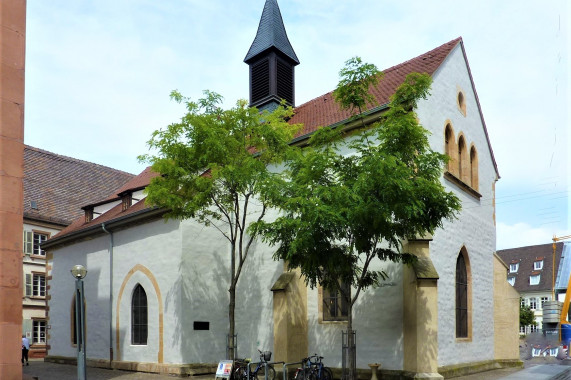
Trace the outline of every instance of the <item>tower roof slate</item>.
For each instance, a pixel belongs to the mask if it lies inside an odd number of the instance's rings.
[[[275,48],[287,56],[297,64],[300,63],[287,36],[280,10],[276,0],[266,0],[256,36],[244,60],[247,63],[255,57],[269,49]]]

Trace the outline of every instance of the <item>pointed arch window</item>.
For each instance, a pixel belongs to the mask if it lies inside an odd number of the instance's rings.
[[[470,281],[469,270],[469,264],[467,261],[466,253],[464,249],[462,249],[457,257],[456,270],[456,338],[470,338],[470,308],[469,285]]]
[[[147,296],[143,287],[138,283],[133,292],[131,307],[131,344],[136,345],[147,345],[148,329],[148,315]]]
[[[467,165],[467,151],[464,136],[460,136],[458,142],[458,171],[459,179],[465,183],[469,183],[468,177],[469,175]]]
[[[479,180],[478,175],[478,157],[477,152],[475,146],[472,146],[470,150],[470,177],[471,181],[470,184],[473,189],[478,190],[478,184]]]
[[[453,149],[454,143],[454,134],[452,130],[452,126],[450,124],[446,124],[445,131],[445,154],[449,157],[449,161],[447,166],[448,172],[454,173],[455,156],[456,156],[454,148]]]

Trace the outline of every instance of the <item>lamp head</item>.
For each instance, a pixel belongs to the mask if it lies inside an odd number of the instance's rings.
[[[86,276],[87,272],[86,268],[84,266],[80,265],[76,265],[71,269],[71,273],[74,278],[78,279],[82,279]]]

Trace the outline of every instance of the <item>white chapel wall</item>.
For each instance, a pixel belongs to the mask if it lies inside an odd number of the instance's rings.
[[[493,212],[493,186],[496,175],[469,75],[460,44],[458,45],[433,76],[432,96],[419,104],[418,114],[422,124],[431,131],[430,143],[433,150],[444,152],[444,130],[447,119],[452,122],[456,140],[460,132],[465,136],[468,150],[473,142],[477,148],[479,167],[479,193],[483,196],[479,200],[446,179],[442,179],[443,184],[458,195],[462,203],[462,210],[458,215],[458,219],[451,222],[446,220],[442,229],[436,232],[430,246],[431,258],[440,276],[438,283],[438,326],[439,366],[493,359],[493,253],[495,249],[496,236]],[[466,248],[470,262],[472,282],[472,337],[470,341],[457,341],[455,333],[455,269],[457,256],[463,246]],[[457,92],[459,88],[464,92],[466,104],[466,117],[461,113],[456,103]]]

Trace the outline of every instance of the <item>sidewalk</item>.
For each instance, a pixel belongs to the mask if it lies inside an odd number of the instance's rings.
[[[507,368],[483,372],[476,374],[452,378],[456,380],[557,380],[571,379],[571,366],[558,364],[531,364],[527,369]],[[73,365],[50,363],[46,363],[41,360],[31,360],[29,366],[23,367],[23,380],[73,380],[77,379],[77,368]],[[88,367],[86,370],[86,377],[90,380],[173,380],[178,378],[172,376],[95,368]],[[214,374],[191,377],[186,379],[195,380],[214,380]]]

